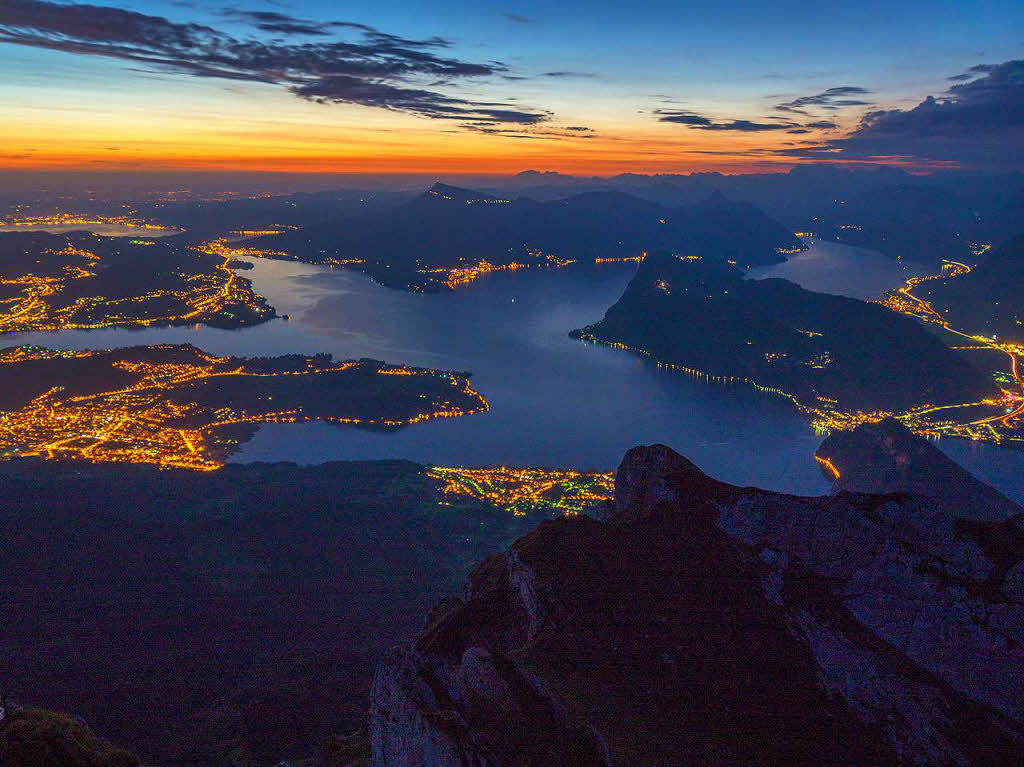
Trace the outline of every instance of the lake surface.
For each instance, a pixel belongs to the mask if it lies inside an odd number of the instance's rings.
[[[176,328],[35,333],[7,336],[4,344],[30,343],[69,348],[96,348],[155,343],[192,343],[214,353],[246,356],[329,351],[338,359],[368,357],[399,363],[472,371],[474,385],[491,403],[491,411],[463,418],[432,421],[385,434],[323,423],[265,425],[232,459],[239,462],[288,460],[309,464],[332,460],[395,458],[450,465],[524,465],[613,470],[628,447],[661,442],[671,446],[713,476],[733,483],[807,494],[827,493],[828,486],[811,455],[821,440],[786,401],[741,385],[713,385],[660,369],[633,354],[569,339],[569,330],[597,321],[620,295],[635,271],[634,264],[496,273],[451,293],[420,295],[384,288],[360,273],[257,258],[244,274],[278,311],[291,317],[242,330]],[[1024,458],[1019,452],[971,444],[959,459],[999,468],[997,487],[1021,499]],[[808,261],[818,259],[817,248],[846,257],[847,246],[813,242]],[[903,281],[895,264],[890,287]],[[847,291],[866,289],[849,278]]]
[[[935,273],[935,268],[923,264],[897,260],[875,251],[812,238],[803,238],[809,249],[792,256],[784,263],[750,269],[747,276],[757,279],[775,277],[787,279],[813,291],[864,299],[880,298],[889,290],[900,285],[911,277]]]

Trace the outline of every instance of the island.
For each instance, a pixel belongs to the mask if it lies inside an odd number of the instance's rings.
[[[41,232],[0,233],[0,332],[15,332],[202,324],[228,329],[252,326],[275,318],[275,310],[253,291],[251,282],[235,273],[240,263],[232,255],[204,245],[188,245],[182,237],[142,238],[111,238],[83,232],[56,234]]]
[[[451,418],[488,410],[487,400],[471,387],[469,374],[392,365],[373,360],[333,361],[329,355],[256,358],[217,357],[190,345],[158,345],[91,351],[61,351],[23,345],[0,350],[0,458],[33,457],[129,462],[204,470],[218,469],[242,443],[251,438],[261,423],[320,420],[375,429],[392,429],[436,418]]]
[[[741,268],[776,263],[805,247],[793,233],[749,203],[730,202],[719,193],[692,205],[669,207],[620,192],[590,192],[544,203],[527,198],[510,199],[437,183],[424,194],[386,210],[329,220],[293,231],[255,238],[241,244],[257,256],[261,249],[270,257],[349,266],[363,270],[385,285],[420,292],[451,290],[495,271],[642,260],[647,252],[657,249],[698,251],[713,259],[718,254]]]
[[[914,321],[877,304],[809,291],[782,279],[751,280],[729,266],[692,254],[681,257],[661,252],[647,258],[619,300],[599,322],[572,332],[573,337],[637,351],[664,365],[711,382],[752,384],[760,389],[788,397],[822,428],[846,428],[895,413],[911,413],[922,418],[952,405],[965,406],[965,412],[1002,411],[1002,393],[996,383]]]

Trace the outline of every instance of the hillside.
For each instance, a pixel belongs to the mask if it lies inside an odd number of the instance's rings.
[[[1024,342],[1024,236],[1016,236],[984,254],[977,265],[970,272],[945,279],[923,283],[919,288],[920,297],[928,301],[953,326],[973,334],[995,336],[1004,341]]]
[[[734,261],[741,266],[763,265],[785,260],[778,250],[800,249],[801,243],[792,233],[750,204],[731,202],[717,194],[695,204],[672,208],[619,192],[591,192],[545,203],[526,198],[506,199],[438,183],[422,195],[382,213],[312,225],[297,231],[253,241],[305,261],[362,260],[364,269],[386,285],[423,290],[435,290],[450,285],[452,270],[486,270],[513,264],[521,266],[557,266],[569,262],[591,263],[596,259],[635,258],[653,249],[683,250],[704,253],[710,258]]]
[[[876,423],[863,424],[850,431],[835,431],[829,435],[815,453],[834,489],[864,493],[882,494],[904,492],[928,498],[929,502],[948,513],[965,519],[992,522],[1017,516],[1024,520],[1024,509],[991,487],[975,478],[928,441],[915,435],[898,421],[891,417]]]
[[[746,280],[738,271],[704,260],[681,259],[664,253],[648,256],[619,300],[600,321],[574,333],[580,338],[622,345],[649,353],[654,359],[681,366],[704,375],[748,380],[792,394],[809,407],[823,402],[846,410],[896,412],[926,403],[938,404],[972,402],[998,395],[995,384],[911,320],[879,306],[850,298],[812,292],[782,279]]]
[[[363,725],[368,691],[378,656],[394,643],[409,640],[429,606],[459,585],[474,562],[496,552],[552,512],[549,503],[517,501],[515,511],[447,489],[461,475],[446,469],[443,481],[418,465],[402,462],[335,463],[303,468],[290,464],[231,465],[206,473],[139,466],[22,460],[1,462],[0,551],[4,551],[0,612],[3,616],[2,690],[15,701],[81,715],[95,730],[159,767],[296,764],[321,752],[321,743]],[[485,484],[479,475],[471,477],[474,488]]]
[[[547,522],[474,570],[462,598],[437,609],[415,646],[394,649],[378,669],[370,704],[375,767],[595,765],[737,765],[1010,764],[1024,745],[1024,532],[1007,522],[965,523],[919,497],[846,493],[820,498],[804,498],[719,483],[665,446],[629,450],[617,472],[614,507],[603,521],[573,516]]]

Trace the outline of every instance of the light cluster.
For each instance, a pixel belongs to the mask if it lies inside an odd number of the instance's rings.
[[[577,514],[609,501],[614,497],[614,475],[610,472],[603,473],[531,468],[497,467],[483,468],[446,467],[433,466],[426,473],[441,482],[441,490],[446,496],[483,501],[521,516],[529,510],[540,509],[555,513]]]
[[[43,251],[42,256],[53,257],[41,267],[46,273],[0,274],[0,285],[9,287],[0,300],[0,332],[21,332],[118,327],[140,327],[191,322],[215,322],[221,324],[250,324],[272,318],[275,311],[253,292],[250,281],[237,277],[227,256],[217,265],[181,263],[153,275],[157,282],[134,294],[104,295],[106,287],[118,282],[115,272],[124,267],[105,262],[94,250],[68,244],[62,248]]]
[[[438,280],[440,284],[449,289],[453,289],[472,282],[488,274],[497,272],[516,271],[520,269],[532,267],[561,268],[576,263],[576,261],[545,253],[539,249],[527,247],[524,252],[532,260],[528,262],[511,261],[503,264],[494,264],[482,258],[475,263],[467,266],[418,269],[419,273]]]
[[[195,248],[200,251],[207,254],[230,258],[241,256],[271,258],[291,258],[290,254],[286,252],[241,245],[232,243],[225,237],[221,237],[203,243]]]
[[[996,374],[996,382],[1009,384],[1011,388],[1002,388],[1002,396],[997,401],[938,407],[928,407],[905,416],[904,423],[922,433],[933,436],[953,436],[999,444],[1024,444],[1024,439],[1018,433],[1024,420],[1024,381],[1021,377],[1020,362],[1024,349],[1020,344],[1000,342],[993,338],[969,334],[955,328],[927,301],[916,296],[912,292],[915,287],[929,281],[956,277],[970,272],[971,267],[960,262],[944,261],[939,274],[911,278],[900,288],[894,291],[880,303],[895,311],[937,326],[943,330],[969,342],[969,344],[952,347],[963,350],[993,350],[1006,355],[1009,363],[1008,374]],[[936,418],[934,414],[941,411],[945,415],[952,415],[955,410],[975,410],[978,406],[999,411],[980,418]],[[976,248],[982,253],[989,247],[980,245]]]
[[[487,401],[472,388],[466,375],[426,369],[393,367],[370,360],[333,362],[327,356],[254,360],[209,355],[191,346],[158,346],[119,350],[69,352],[22,346],[0,351],[0,395],[16,398],[20,380],[37,376],[54,384],[22,403],[10,402],[0,417],[0,458],[33,457],[125,462],[201,470],[217,469],[261,423],[319,420],[378,428],[394,428],[437,418],[456,417],[488,409]],[[372,380],[378,374],[389,376],[383,388]]]
[[[29,231],[33,229],[82,227],[87,228],[101,226],[120,226],[140,230],[146,230],[161,234],[178,231],[172,227],[147,222],[129,215],[108,216],[104,215],[73,213],[57,213],[50,215],[16,217],[0,221],[0,226]]]

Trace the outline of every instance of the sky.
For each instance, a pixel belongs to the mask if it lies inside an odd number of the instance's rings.
[[[836,2],[607,1],[499,2],[356,0],[142,0],[96,4],[5,0],[0,4],[0,136],[0,169],[146,169],[390,173],[512,173],[529,168],[584,174],[719,171],[729,173],[781,169],[803,162],[882,163],[924,171],[946,168],[1024,169],[1024,2],[924,0]]]

